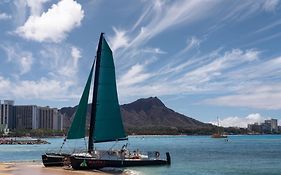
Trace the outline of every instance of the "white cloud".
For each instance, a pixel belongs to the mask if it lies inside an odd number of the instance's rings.
[[[199,46],[201,42],[201,40],[194,36],[190,37],[192,38],[187,39],[187,44],[186,48],[181,52],[185,52],[193,48],[198,47],[199,47]]]
[[[152,7],[151,8],[151,4],[144,6],[145,11],[143,12],[142,13],[140,17],[138,19],[133,26],[130,31],[132,32],[138,27],[142,24],[145,19],[146,16],[149,15],[150,12]],[[151,1],[154,2],[156,1]]]
[[[159,48],[148,48],[150,47],[143,49],[142,51],[146,53],[159,54],[165,54],[167,53]]]
[[[281,20],[276,20],[278,21],[275,21],[272,23],[268,25],[266,25],[254,32],[254,34],[266,31],[279,26],[281,24]]]
[[[37,64],[36,69],[46,72],[43,76],[37,79],[33,80],[25,80],[19,77],[15,77],[12,79],[5,78],[0,76],[0,96],[5,97],[16,99],[30,99],[53,100],[62,100],[78,98],[82,90],[84,83],[83,85],[79,84],[78,80],[79,61],[81,57],[81,51],[77,47],[68,45],[64,46],[54,45],[47,45],[40,52],[40,59],[36,60],[33,58],[31,53],[21,50],[19,46],[14,47],[6,46],[1,47],[6,51],[8,56],[7,61],[18,65],[19,69],[22,73],[26,73],[32,67],[29,67],[37,61],[42,64]]]
[[[143,1],[146,6],[136,23],[132,28],[137,30],[131,31],[130,29],[122,31],[122,39],[120,43],[126,43],[121,45],[124,47],[117,47],[122,49],[118,49],[116,54],[118,58],[118,64],[120,64],[122,70],[127,69],[144,57],[142,57],[137,55],[144,45],[153,38],[162,33],[182,25],[188,27],[192,22],[201,20],[211,16],[217,17],[218,13],[215,12],[219,7],[228,6],[225,11],[222,12],[218,18],[218,24],[226,21],[238,19],[243,16],[248,16],[254,14],[260,10],[262,2],[249,1],[241,3],[242,2],[233,2],[207,1],[192,0],[190,1]],[[188,39],[186,47],[178,54],[180,55],[200,46],[201,42],[202,41],[195,36],[193,36]],[[256,57],[253,55],[246,56],[250,59]],[[114,36],[117,37],[117,31]],[[131,58],[129,61],[125,58]],[[118,44],[117,40],[114,42]],[[136,26],[140,26],[137,29]],[[205,35],[201,37],[205,38]],[[250,52],[253,54],[256,52]],[[145,57],[149,59],[149,56]],[[119,32],[118,36],[120,36]]]
[[[281,57],[278,57],[274,58],[267,59],[264,61],[260,61],[255,64],[251,65],[246,66],[248,67],[243,67],[239,69],[234,70],[225,75],[226,76],[230,77],[231,79],[236,80],[242,82],[252,80],[276,78],[280,77],[281,69]]]
[[[118,49],[125,47],[129,46],[128,45],[128,37],[126,36],[126,32],[121,30],[119,30],[115,28],[113,28],[113,29],[115,33],[115,35],[111,37],[109,37],[109,42],[111,46],[111,48],[113,52],[113,53]]]
[[[59,42],[66,38],[67,34],[76,27],[80,26],[82,20],[84,16],[84,12],[80,4],[73,0],[62,0],[57,4],[53,4],[51,8],[46,12],[45,12],[40,16],[35,15],[31,15],[27,20],[24,25],[17,28],[16,33],[20,36],[24,38],[41,42],[43,41],[54,42]],[[38,7],[34,7],[34,11],[38,11]],[[40,1],[41,3],[44,1]]]
[[[248,1],[225,1],[222,3],[223,5],[220,11],[218,21],[218,25],[217,23],[215,29],[219,29],[216,27],[221,26],[219,27],[226,25],[223,23],[226,23],[230,21],[242,21],[246,19],[248,19],[252,16],[257,14],[262,11],[270,12],[274,11],[277,7],[279,0],[252,0]]]
[[[26,9],[27,4],[26,0],[14,0],[13,3],[15,7],[15,9],[13,11],[13,16],[14,22],[17,26],[19,25],[23,25],[26,19],[27,11],[27,7]]]
[[[281,67],[281,57],[277,57],[275,58],[258,60],[255,64],[249,65],[242,67],[237,68],[222,75],[219,77],[226,83],[225,88],[220,90],[226,93],[226,89],[230,90],[231,94],[223,95],[219,97],[204,100],[203,103],[214,105],[226,106],[237,107],[244,107],[261,109],[276,110],[281,109],[280,100],[281,102],[281,89],[280,91],[281,84],[276,80],[280,79]]]
[[[6,91],[5,90],[10,88],[10,81],[1,76],[0,77],[0,87],[1,91],[0,92]],[[5,94],[0,94],[3,95]]]
[[[7,55],[7,58],[8,62],[12,62],[18,66],[18,72],[22,75],[29,72],[31,69],[34,62],[34,60],[33,56],[31,52],[22,50],[18,45],[14,46],[5,45],[1,45],[2,49],[4,49]]]
[[[240,88],[241,84],[239,81],[232,81],[232,75],[229,74],[230,70],[238,70],[246,64],[248,64],[254,61],[259,61],[259,51],[251,49],[248,50],[232,49],[221,54],[219,50],[197,57],[188,60],[167,65],[164,63],[162,68],[158,64],[158,68],[152,71],[147,67],[155,66],[154,61],[148,64],[140,65],[139,64],[135,65],[127,72],[122,75],[118,82],[120,94],[126,96],[133,96],[138,97],[152,95],[163,95],[188,94],[216,92],[233,92]]]
[[[0,11],[0,20],[5,20],[13,18],[12,17],[12,16],[5,13],[1,13]]]
[[[261,109],[276,110],[280,110],[281,108],[281,103],[280,105],[281,97],[281,90],[279,90],[281,84],[277,84],[275,89],[274,91],[270,91],[266,90],[265,92],[259,92],[259,90],[264,85],[260,85],[261,87],[252,87],[252,88],[248,90],[253,92],[232,95],[228,95],[215,98],[211,99],[204,100],[204,104],[205,103],[213,105],[227,106],[236,107],[247,107]]]
[[[51,97],[62,100],[72,98],[78,98],[83,89],[84,84],[83,80],[87,77],[79,78],[79,66],[81,57],[81,50],[73,45],[66,45],[62,46],[62,45],[53,44],[51,45],[46,45],[40,52],[40,64],[42,68],[46,72],[48,72],[48,76],[40,80],[32,81],[34,88],[38,87],[39,88],[49,81],[51,82],[50,87],[55,90],[49,92],[47,88],[45,91],[38,91],[39,94],[43,93],[47,90],[50,95],[50,97],[45,96],[44,98],[51,100]],[[20,87],[18,90],[24,89],[28,85],[22,84],[17,85]]]
[[[20,61],[21,73],[21,74],[25,74],[25,73],[29,72],[33,63],[33,59],[31,55],[27,55],[29,56],[25,56],[21,57]]]
[[[262,7],[265,11],[270,12],[275,11],[280,1],[281,0],[265,0],[263,6]]]
[[[67,45],[63,46],[54,44],[44,46],[39,55],[40,59],[34,59],[31,53],[23,50],[17,44],[15,47],[4,45],[0,46],[7,52],[7,62],[16,64],[20,73],[27,73],[36,62],[36,66],[35,70],[40,74],[41,71],[45,73],[38,78],[32,79],[23,79],[22,77],[5,75],[5,77],[0,75],[0,96],[3,97],[12,98],[16,100],[21,99],[30,99],[35,100],[35,99],[56,101],[61,100],[78,99],[83,89],[84,83],[84,78],[81,80],[83,84],[80,83],[80,79],[78,79],[78,73],[81,56],[81,52],[79,48],[71,45]]]
[[[144,81],[150,77],[152,76],[148,73],[144,73],[144,66],[139,64],[135,64],[137,65],[132,66],[130,70],[121,77],[118,82],[118,85],[122,87],[130,86],[135,84],[140,83]]]
[[[265,122],[263,121],[269,117],[264,117],[262,116],[258,113],[248,114],[250,115],[243,117],[233,116],[227,117],[223,119],[219,119],[219,122],[220,126],[227,127],[239,127],[246,128],[248,124],[251,124]],[[209,122],[215,125],[217,125],[217,121],[212,121],[214,122]]]
[[[224,2],[226,1],[202,1],[198,0],[182,1],[163,1],[159,0],[157,1],[141,1],[145,7],[134,24],[126,29],[120,30],[115,29],[114,27],[115,35],[110,39],[115,38],[115,42],[111,42],[111,46],[113,46],[117,62],[118,69],[122,71],[127,70],[137,62],[141,62],[144,59],[150,59],[153,55],[141,55],[141,51],[143,51],[144,46],[147,47],[149,41],[155,37],[178,27],[184,26],[188,29],[194,22],[198,22],[207,18],[212,18],[216,19],[215,27],[202,34],[199,40],[197,36],[192,36],[188,39],[186,47],[175,56],[182,57],[179,62],[178,57],[173,57],[174,62],[177,66],[181,67],[180,63],[189,62],[187,59],[197,59],[194,54],[191,56],[185,53],[199,47],[203,39],[219,28],[226,25],[231,21],[241,21],[246,19],[251,16],[255,15],[261,11],[266,10],[262,7],[266,5],[266,9],[270,9],[269,7],[277,6],[277,2],[271,1],[246,1],[242,3],[239,1]],[[250,61],[255,60],[258,56],[259,52],[253,50],[245,52],[252,55],[244,55],[244,58]],[[214,76],[219,75],[220,72],[214,72]],[[239,62],[239,60],[233,61],[231,62]],[[200,54],[199,48],[197,54]]]
[[[209,15],[213,13],[211,9],[215,7],[219,3],[216,1],[195,1],[144,1],[146,7],[140,17],[134,25],[134,26],[127,30],[126,34],[121,35],[126,36],[122,43],[123,48],[119,50],[115,54],[118,58],[118,65],[120,62],[121,69],[127,69],[136,63],[136,60],[143,59],[143,57],[135,55],[142,50],[144,45],[151,39],[165,31],[178,27],[180,25],[187,25],[193,22],[209,16]],[[129,61],[125,58],[131,58]],[[116,38],[118,33],[115,32]],[[146,58],[150,58],[150,56],[146,56]],[[140,26],[137,29],[136,26]],[[135,29],[133,31],[130,29]]]
[[[69,88],[72,86],[67,82],[62,82],[58,80],[50,79],[43,77],[41,79],[37,80],[14,80],[12,81],[3,77],[0,76],[0,86],[1,90],[0,92],[0,96],[5,97],[16,99],[28,99],[59,100],[63,100],[78,97],[73,93],[71,93]]]
[[[71,77],[76,76],[76,75],[78,71],[78,62],[81,57],[81,55],[79,49],[75,47],[72,47],[71,50],[71,59],[67,61],[66,61],[64,65],[60,66],[60,70],[57,71],[61,74],[60,75]]]
[[[150,22],[144,27],[130,44],[136,45],[143,44],[153,37],[168,29],[175,27],[180,24],[183,23],[187,24],[192,22],[201,18],[207,17],[208,14],[213,12],[207,10],[215,6],[218,2],[210,1],[181,1],[171,4],[166,4],[162,1],[157,1],[152,3],[154,7],[148,16],[151,18]],[[205,12],[207,11],[210,13]]]
[[[258,56],[259,52],[254,50],[249,50],[243,51],[239,49],[234,49],[230,52],[226,52],[223,56],[218,58],[207,64],[198,67],[198,68],[188,72],[184,75],[185,76],[177,81],[181,82],[186,81],[192,83],[202,83],[207,82],[221,75],[224,70],[240,65],[240,64],[258,59]]]
[[[42,12],[43,8],[43,4],[51,0],[26,0],[27,4],[30,8],[31,11],[31,15],[34,15],[39,16]]]
[[[54,45],[46,45],[45,48],[40,51],[41,57],[42,55],[41,61],[41,65],[44,67],[48,67],[49,71],[56,77],[59,77],[67,80],[69,79],[75,81],[76,81],[78,75],[77,75],[79,67],[79,61],[81,57],[81,53],[79,49],[74,46],[64,45],[66,46]]]
[[[68,88],[70,87],[68,83],[64,83],[60,81],[44,78],[39,79],[41,80],[35,81],[30,81],[28,80],[20,81],[15,84],[13,89],[11,89],[11,94],[16,97],[18,98],[37,99],[47,99],[51,100],[58,99],[62,99],[71,98],[71,94],[69,94],[69,90]]]
[[[71,49],[71,55],[73,59],[73,64],[75,68],[77,68],[79,59],[81,58],[81,53],[79,49],[73,46]]]

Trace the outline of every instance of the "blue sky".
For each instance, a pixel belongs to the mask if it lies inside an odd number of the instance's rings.
[[[175,1],[147,0],[132,1],[126,0],[112,1],[96,0],[78,1],[70,0],[1,0],[0,5],[0,99],[13,99],[18,104],[35,104],[44,106],[48,105],[54,107],[73,106],[77,104],[87,78],[95,53],[100,32],[104,32],[107,39],[114,53],[119,99],[121,104],[131,102],[139,98],[157,96],[169,107],[176,111],[204,122],[214,122],[218,116],[223,126],[245,126],[246,123],[259,122],[267,118],[276,118],[281,120],[281,25],[281,4],[279,0],[250,0],[232,1],[214,0],[210,1],[202,0]]]

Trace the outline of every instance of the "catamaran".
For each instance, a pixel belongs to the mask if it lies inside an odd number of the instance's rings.
[[[170,165],[171,159],[169,152],[166,152],[166,159],[162,158],[158,151],[143,152],[138,150],[134,151],[129,151],[126,143],[121,149],[113,150],[97,150],[94,146],[95,143],[128,140],[128,138],[124,130],[121,115],[116,86],[115,67],[112,52],[104,37],[104,33],[101,33],[100,37],[95,61],[92,67],[84,90],[81,98],[73,121],[67,135],[66,139],[76,139],[85,137],[85,129],[87,108],[87,104],[90,90],[90,86],[93,73],[95,69],[94,80],[94,84],[89,134],[88,149],[86,152],[69,154],[55,153],[46,153],[42,156],[43,164],[46,166],[61,166],[65,164],[66,160],[70,163],[73,169],[98,169],[106,167],[119,167],[138,166],[161,165]]]

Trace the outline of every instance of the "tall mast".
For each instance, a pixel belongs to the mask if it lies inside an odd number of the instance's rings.
[[[89,137],[88,148],[88,152],[91,153],[94,149],[94,132],[95,128],[96,112],[97,99],[98,87],[99,78],[100,64],[101,54],[102,46],[103,34],[105,33],[101,33],[100,37],[97,51],[95,71],[94,84],[93,95],[92,102],[91,115],[90,122]]]

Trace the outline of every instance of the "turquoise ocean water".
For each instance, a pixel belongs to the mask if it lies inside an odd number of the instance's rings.
[[[281,175],[281,135],[258,135],[248,136],[244,136],[229,136],[227,143],[224,139],[213,139],[208,136],[143,136],[129,137],[129,148],[132,150],[139,148],[141,150],[150,151],[154,151],[158,150],[164,154],[166,151],[170,152],[172,159],[172,166],[128,168],[124,170],[130,174],[151,175],[169,174],[170,175]],[[48,150],[57,150],[60,146],[62,142],[63,138],[51,138],[47,140],[52,144],[42,145],[0,145],[0,162],[41,160],[41,154]],[[85,144],[84,140],[68,141],[64,150],[73,150],[74,147],[78,149],[85,148]],[[113,146],[116,148],[120,148],[127,142],[120,142],[118,143],[102,143],[96,145],[98,149],[108,149]]]

